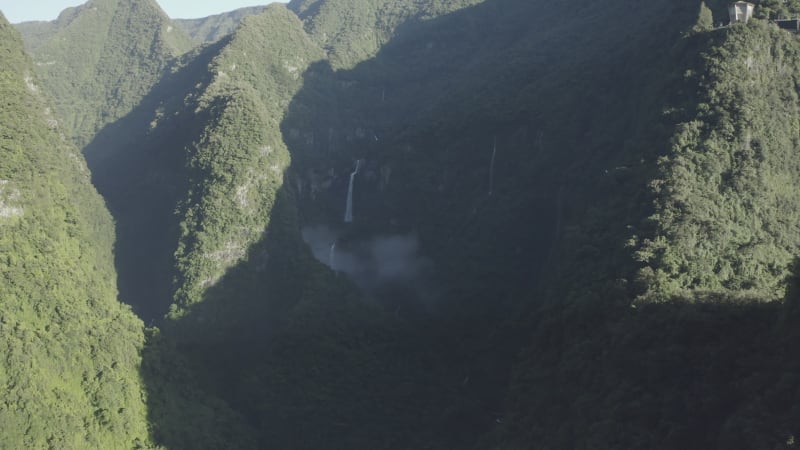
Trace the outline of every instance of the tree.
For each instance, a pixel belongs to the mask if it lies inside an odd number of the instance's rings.
[[[713,15],[711,10],[707,6],[705,2],[701,2],[698,18],[697,22],[693,29],[695,32],[705,31],[713,29]]]

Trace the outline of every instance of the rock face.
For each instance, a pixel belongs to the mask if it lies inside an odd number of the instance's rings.
[[[9,185],[9,180],[0,180],[0,218],[10,218],[20,216],[23,214],[23,209],[19,207],[20,195],[20,191]]]

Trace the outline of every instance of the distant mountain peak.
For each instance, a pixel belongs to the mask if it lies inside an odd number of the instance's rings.
[[[228,12],[195,19],[173,19],[173,21],[183,29],[196,44],[204,44],[216,42],[225,36],[230,34],[238,27],[242,20],[249,16],[259,14],[265,11],[267,7],[266,5],[241,8]]]
[[[131,110],[161,76],[172,59],[191,48],[191,43],[183,31],[176,27],[154,0],[91,0],[83,5],[65,10],[56,21],[47,23],[21,24],[18,27],[28,42],[28,46],[39,68],[41,76],[52,81],[46,85],[55,101],[56,109],[65,122],[66,130],[80,147],[84,147],[101,127]]]

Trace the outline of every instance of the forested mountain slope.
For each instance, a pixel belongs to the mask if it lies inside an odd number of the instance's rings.
[[[648,127],[651,131],[625,142],[641,155],[636,175],[630,162],[602,172],[616,183],[638,179],[639,192],[650,192],[653,209],[641,208],[636,222],[629,215],[624,224],[631,238],[624,244],[640,267],[634,274],[616,269],[604,278],[569,278],[574,284],[555,293],[571,293],[578,305],[546,307],[536,312],[538,326],[515,369],[509,397],[511,418],[501,440],[512,448],[526,448],[534,441],[547,448],[594,446],[608,448],[792,448],[797,431],[797,367],[792,356],[797,345],[796,316],[787,315],[796,303],[796,291],[786,289],[787,276],[795,276],[798,240],[796,219],[798,171],[793,156],[798,142],[797,37],[761,20],[712,31],[701,10],[699,23],[670,47],[670,67],[660,66],[663,88],[650,98],[663,102]],[[602,243],[596,240],[585,243],[575,263],[603,259]],[[606,227],[613,222],[604,219],[598,225]],[[606,288],[587,292],[590,285]],[[725,11],[715,8],[715,18]],[[771,303],[784,298],[785,304]]]
[[[128,307],[117,302],[112,254],[113,236],[112,220],[98,194],[90,184],[87,166],[78,150],[61,133],[52,110],[47,106],[30,58],[25,53],[18,32],[0,14],[0,248],[0,444],[1,448],[137,448],[149,442],[145,403],[139,371],[144,336],[142,323]]]
[[[196,19],[174,19],[173,22],[182,28],[192,40],[197,45],[217,42],[234,31],[245,17],[264,12],[265,6],[255,6],[253,7],[240,8],[229,12]]]
[[[798,167],[792,156],[798,140],[798,38],[762,19],[796,11],[794,3],[762,2],[752,23],[713,28],[727,16],[725,2],[593,2],[386,0],[296,0],[245,18],[233,34],[181,56],[124,115],[108,101],[96,113],[116,117],[86,142],[94,182],[117,220],[116,260],[122,297],[148,320],[167,314],[143,354],[153,440],[169,448],[417,449],[628,448],[791,448],[797,433],[796,290],[791,263],[798,249]],[[117,52],[109,64],[133,64]],[[128,3],[147,11],[149,0]],[[80,46],[78,32],[64,44]]]
[[[131,111],[164,73],[171,59],[190,49],[191,44],[184,32],[173,24],[154,0],[92,0],[78,7],[66,9],[53,23],[20,24],[21,33],[30,34],[27,46],[32,55],[47,92],[54,100],[55,109],[62,121],[65,130],[80,148],[86,145],[94,134],[103,126],[120,118]]]
[[[686,51],[701,55],[693,66],[687,66],[682,91],[685,95],[676,101],[670,114],[678,123],[667,154],[658,162],[659,173],[649,185],[656,196],[656,209],[649,219],[655,230],[644,233],[636,256],[648,265],[641,272],[642,281],[650,284],[649,295],[691,295],[695,293],[723,292],[729,295],[747,295],[769,299],[782,297],[789,262],[796,255],[800,236],[800,223],[796,207],[800,202],[800,168],[796,156],[800,139],[797,84],[800,66],[800,47],[795,36],[763,23],[757,22],[748,27],[738,26],[686,39]]]

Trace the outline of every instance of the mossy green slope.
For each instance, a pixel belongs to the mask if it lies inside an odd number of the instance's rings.
[[[79,7],[65,10],[52,26],[47,39],[37,38],[32,34],[30,47],[37,71],[54,103],[56,111],[64,122],[64,127],[79,148],[83,148],[103,126],[122,117],[132,110],[163,74],[171,59],[192,47],[189,39],[181,29],[173,25],[154,0],[92,0]]]
[[[0,337],[0,448],[133,448],[149,441],[139,368],[143,343],[143,325],[127,307],[117,302],[111,250],[114,238],[111,218],[89,180],[88,168],[78,150],[64,138],[42,96],[32,63],[24,51],[19,34],[0,15],[0,95],[2,99],[0,145]]]
[[[58,28],[57,21],[34,21],[30,22],[25,22],[14,25],[23,37],[23,41],[28,52],[32,52],[39,47],[45,42],[52,37]],[[65,17],[64,15],[67,10],[61,12],[61,18]]]

